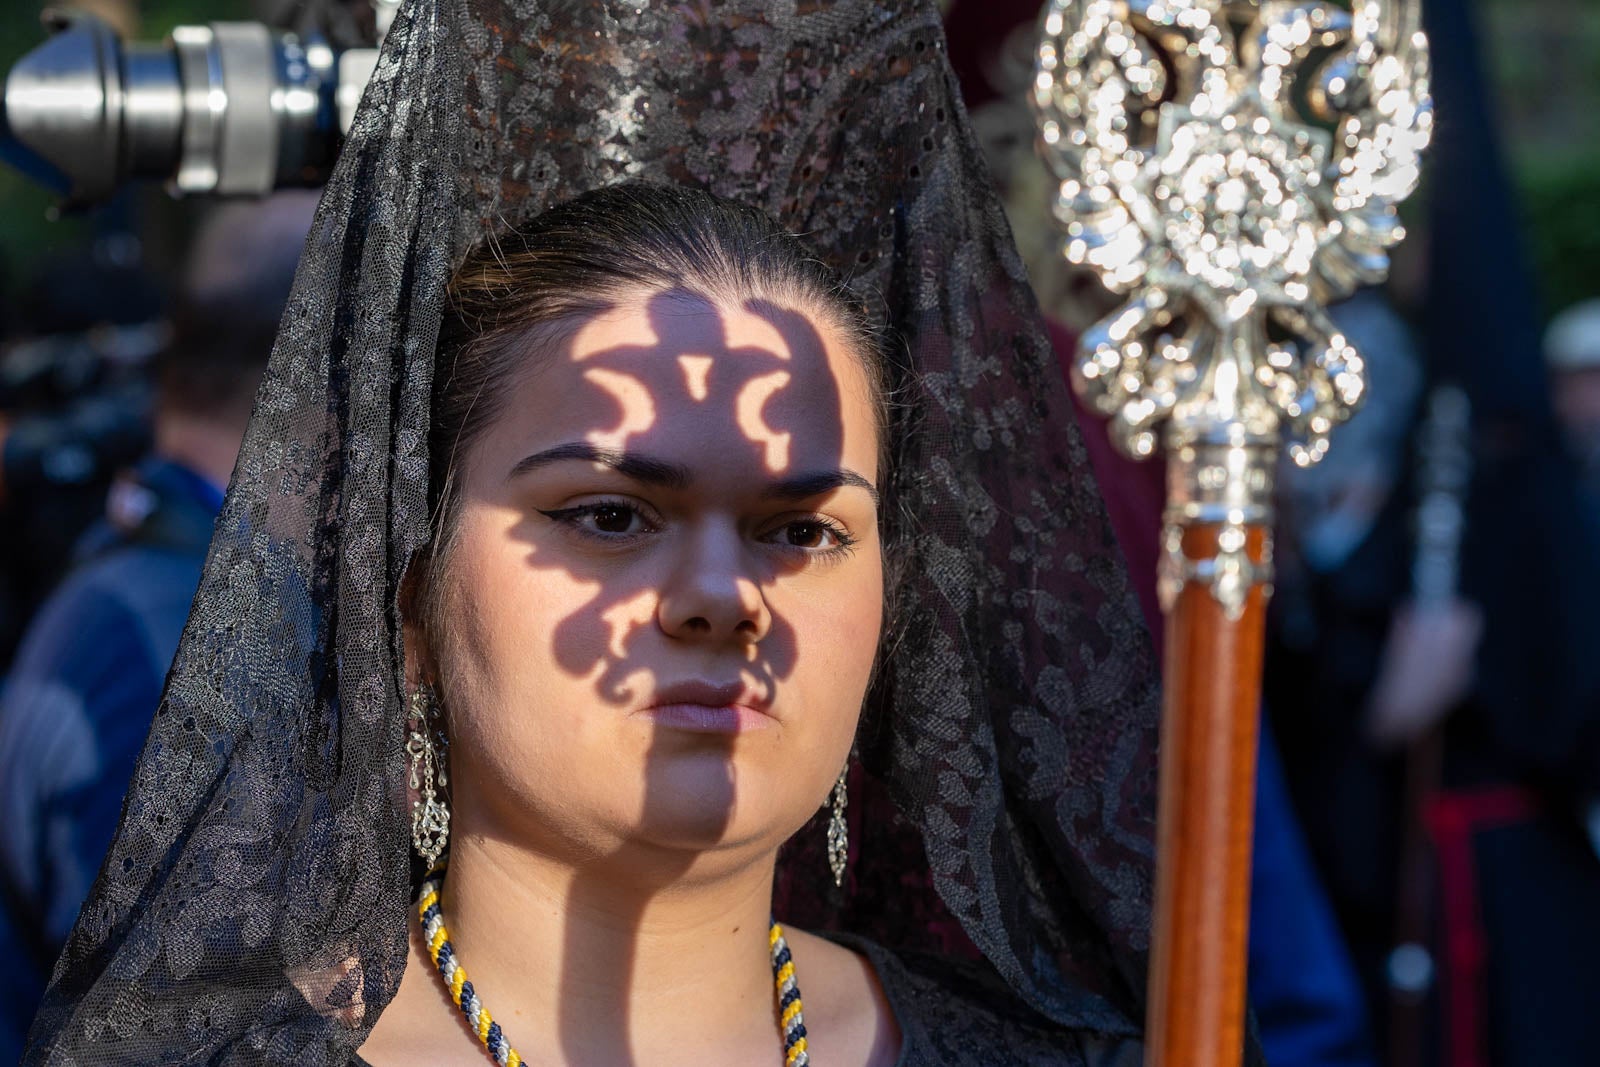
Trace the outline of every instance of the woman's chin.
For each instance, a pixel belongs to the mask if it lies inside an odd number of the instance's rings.
[[[790,821],[777,803],[784,788],[792,789],[794,784],[748,771],[726,757],[683,757],[657,761],[645,775],[646,785],[642,804],[630,820],[633,840],[659,848],[689,852],[718,852],[732,859],[742,851],[774,849],[784,839]]]

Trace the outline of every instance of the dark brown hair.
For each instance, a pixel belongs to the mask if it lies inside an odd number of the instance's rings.
[[[543,343],[551,343],[578,322],[633,296],[676,290],[720,302],[767,300],[818,314],[861,358],[872,394],[882,455],[887,433],[887,390],[880,346],[864,312],[828,267],[808,251],[803,242],[760,210],[692,188],[629,181],[595,190],[554,206],[518,228],[480,244],[459,267],[451,283],[436,361],[430,442],[434,559],[448,551],[455,510],[455,461],[494,418],[509,379]]]

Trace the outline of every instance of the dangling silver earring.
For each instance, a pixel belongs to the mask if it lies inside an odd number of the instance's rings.
[[[849,763],[842,769],[831,794],[831,813],[827,833],[827,855],[836,888],[842,887],[848,853],[848,829],[845,816],[847,801],[846,779]]]
[[[414,849],[430,869],[436,866],[448,843],[450,813],[439,793],[448,783],[436,722],[438,714],[432,688],[422,683],[413,693],[407,722],[408,736],[406,750],[410,759],[410,788],[420,791],[420,798],[413,802],[412,825],[412,841]]]

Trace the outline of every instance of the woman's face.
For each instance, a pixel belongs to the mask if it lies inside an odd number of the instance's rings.
[[[775,847],[815,812],[847,759],[882,623],[883,582],[876,502],[878,439],[868,381],[857,356],[818,314],[754,301],[729,306],[675,291],[642,295],[540,344],[458,466],[460,525],[441,571],[439,645],[420,656],[424,671],[437,674],[448,720],[456,834],[493,836],[563,856],[596,859],[636,846],[728,855]]]

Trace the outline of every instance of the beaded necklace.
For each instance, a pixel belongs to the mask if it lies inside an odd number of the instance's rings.
[[[422,885],[418,908],[424,939],[430,954],[456,1005],[466,1018],[493,1060],[501,1067],[519,1067],[523,1062],[479,998],[457,957],[444,923],[439,897],[445,870],[441,866],[430,873]],[[781,1027],[784,1041],[786,1067],[808,1067],[809,1062],[800,991],[796,981],[794,964],[780,924],[773,920],[769,932],[769,946]]]

